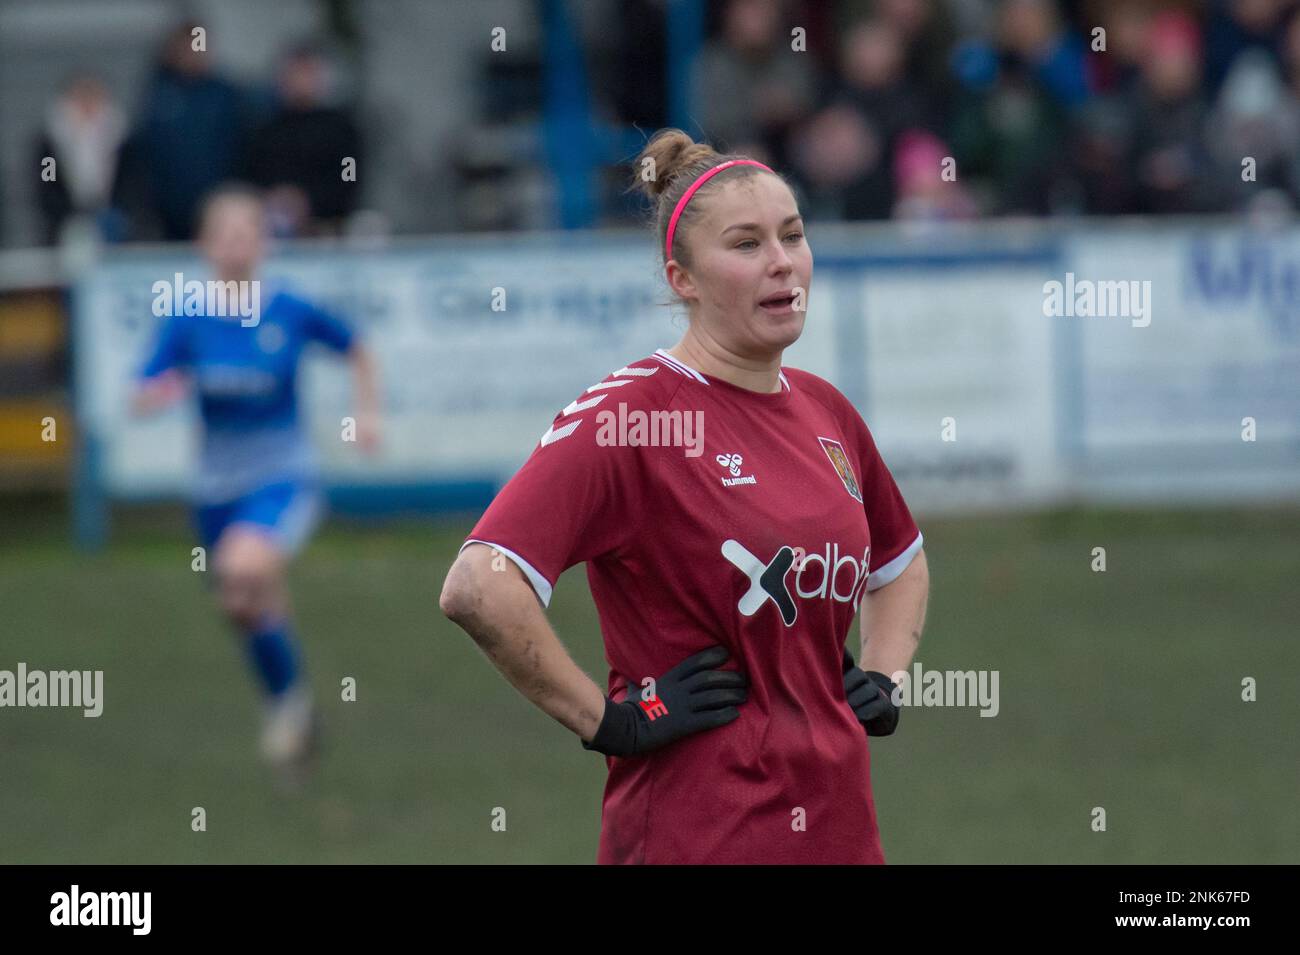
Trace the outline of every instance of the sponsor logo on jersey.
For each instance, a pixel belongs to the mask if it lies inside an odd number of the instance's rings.
[[[819,436],[819,441],[849,494],[860,503],[863,501],[861,491],[848,457],[839,441]]]
[[[198,389],[207,396],[217,398],[251,397],[268,395],[274,392],[278,383],[277,377],[268,371],[240,366],[218,365],[203,365],[196,370],[195,375]]]
[[[847,554],[841,555],[837,542],[826,543],[822,552],[805,552],[802,547],[781,546],[769,561],[763,561],[734,539],[727,539],[720,549],[729,562],[748,577],[751,586],[738,603],[738,609],[744,616],[753,616],[770,600],[776,607],[786,627],[792,626],[797,618],[796,596],[801,599],[829,599],[857,606],[867,584],[870,547],[865,548],[861,561]],[[794,570],[793,595],[787,576]]]
[[[731,477],[721,479],[723,486],[732,486],[744,484],[757,484],[757,478],[753,474],[741,476],[741,467],[744,459],[740,453],[731,453],[729,454],[720,454],[715,457],[716,462],[721,466],[728,469]]]

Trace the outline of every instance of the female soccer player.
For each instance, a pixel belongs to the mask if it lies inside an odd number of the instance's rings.
[[[351,329],[325,312],[284,290],[252,293],[265,253],[265,214],[260,194],[240,186],[215,191],[201,212],[199,243],[216,279],[232,292],[227,301],[239,301],[237,290],[243,291],[245,301],[260,301],[260,315],[176,315],[166,320],[140,376],[133,404],[137,413],[149,413],[172,403],[192,388],[197,394],[203,432],[193,518],[215,574],[221,609],[243,637],[268,699],[260,743],[263,757],[290,780],[300,780],[315,750],[317,723],[293,630],[285,578],[286,563],[303,546],[319,518],[321,507],[314,457],[299,420],[296,390],[298,364],[306,346],[315,341],[350,357],[355,379],[357,442],[369,452],[377,442],[377,395],[373,361]]]
[[[664,130],[646,145],[636,169],[653,170],[644,188],[656,203],[655,229],[669,286],[689,310],[689,327],[675,347],[629,364],[593,385],[559,413],[533,453],[475,526],[445,580],[440,607],[472,636],[520,692],[609,760],[598,861],[605,863],[883,863],[870,783],[868,735],[889,735],[899,718],[887,676],[908,667],[923,625],[928,579],[920,533],[855,407],[825,380],[780,363],[802,331],[813,263],[794,196],[779,174],[745,157],[720,155],[678,130]],[[542,612],[562,571],[585,560],[610,666],[607,695],[573,663]],[[863,671],[854,666],[844,642],[861,603]]]

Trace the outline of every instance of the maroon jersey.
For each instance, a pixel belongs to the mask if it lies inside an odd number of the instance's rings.
[[[760,394],[697,372],[661,350],[592,386],[559,413],[533,453],[492,503],[467,539],[493,545],[520,566],[545,606],[560,573],[583,560],[603,631],[611,697],[624,700],[628,684],[659,675],[713,643],[728,647],[731,667],[747,672],[750,690],[737,720],[642,756],[609,759],[598,861],[604,863],[883,863],[871,791],[868,738],[845,700],[841,653],[862,595],[898,577],[922,546],[922,537],[865,424],[851,403],[825,380],[794,368],[783,369],[780,392]]]

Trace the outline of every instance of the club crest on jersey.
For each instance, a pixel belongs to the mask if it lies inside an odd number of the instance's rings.
[[[286,345],[286,336],[283,330],[278,325],[271,323],[263,323],[256,334],[257,342],[261,351],[266,354],[274,354]]]
[[[859,485],[848,458],[841,444],[837,440],[822,437],[818,439],[850,496],[862,504],[863,500]]]

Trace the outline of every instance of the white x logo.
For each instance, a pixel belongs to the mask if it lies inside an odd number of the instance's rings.
[[[727,539],[722,546],[722,554],[736,567],[749,578],[750,588],[738,603],[738,609],[746,616],[753,616],[769,598],[776,605],[786,626],[794,625],[797,613],[797,608],[785,584],[785,577],[794,562],[794,551],[788,546],[782,546],[769,563],[765,564],[735,539]]]

